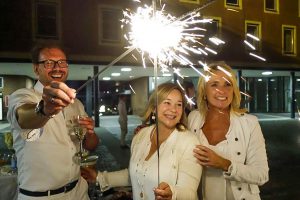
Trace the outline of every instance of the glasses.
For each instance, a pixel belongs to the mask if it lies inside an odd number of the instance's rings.
[[[55,67],[57,63],[57,66],[59,66],[59,68],[66,68],[68,67],[68,63],[67,60],[57,60],[59,61],[52,60],[48,59],[50,60],[45,60],[37,62],[39,64],[43,64],[44,66],[44,68],[49,69],[51,69]]]

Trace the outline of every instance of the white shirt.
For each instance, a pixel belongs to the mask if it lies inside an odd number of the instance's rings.
[[[171,199],[193,200],[197,199],[197,190],[203,168],[197,163],[195,158],[193,155],[193,150],[199,142],[197,138],[188,131],[181,132],[174,130],[168,138],[160,145],[160,178],[159,182],[165,182],[169,184],[173,194]],[[153,125],[142,129],[134,138],[132,142],[131,153],[132,151],[129,170],[131,183],[133,190],[133,199],[154,200],[154,195],[153,188],[158,186],[158,168],[157,153],[155,153],[150,157],[148,161],[144,161],[149,152],[151,144],[151,133],[154,127]],[[114,187],[128,185],[129,174],[127,170],[123,170],[117,172],[99,173],[98,178],[101,181],[99,185]]]
[[[229,174],[223,172],[223,178],[230,181],[230,185],[235,200],[245,199],[258,200],[260,199],[258,186],[262,185],[269,180],[269,176],[268,172],[269,170],[265,145],[265,141],[260,126],[256,117],[248,114],[240,114],[230,113],[230,132],[226,136],[226,142],[228,143],[226,153],[231,162],[231,166],[229,168]],[[200,133],[202,127],[205,121],[205,117],[200,114],[199,109],[191,112],[188,118],[188,126],[191,131],[201,139],[200,143],[205,143]],[[209,190],[203,191],[203,193],[214,192],[220,188],[213,187],[213,190]],[[229,192],[231,191],[221,187],[220,190]],[[225,192],[222,196],[226,196]],[[210,200],[216,200],[214,199],[207,199]],[[226,185],[222,186],[226,188]]]
[[[234,200],[234,198],[231,187],[230,181],[224,178],[223,174],[223,170],[210,167],[206,167],[204,168],[203,169],[202,176],[202,180],[201,180],[203,188],[203,200]],[[212,150],[219,155],[226,159],[231,160],[231,158],[228,145],[229,145],[227,139],[222,141],[215,145],[210,145],[205,135],[201,128],[199,138],[200,136],[200,141],[202,141],[202,145],[206,146]],[[230,127],[225,137],[227,138],[230,133],[231,129],[231,127]],[[218,188],[218,192],[213,192],[214,188]]]
[[[21,105],[30,103],[35,104],[39,102],[42,98],[42,93],[43,85],[39,82],[37,82],[33,89],[19,89],[10,96],[9,101],[9,107],[7,116],[8,120],[11,124],[11,128],[13,135],[14,142],[13,146],[16,151],[18,170],[18,180],[20,188],[31,191],[45,191],[59,188],[71,182],[80,178],[80,169],[79,165],[74,163],[73,158],[78,148],[78,140],[75,140],[73,136],[70,136],[71,131],[69,123],[73,116],[80,114],[85,114],[83,106],[80,101],[76,99],[74,104],[72,104],[65,108],[63,112],[58,113],[55,117],[49,120],[42,128],[33,130],[25,129],[21,129],[16,118],[16,109]]]

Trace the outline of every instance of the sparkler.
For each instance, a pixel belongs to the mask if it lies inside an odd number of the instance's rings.
[[[129,47],[133,47],[138,50],[142,58],[143,66],[146,67],[146,59],[147,57],[153,64],[156,57],[158,65],[164,70],[176,62],[182,65],[193,65],[193,62],[186,58],[192,54],[203,55],[207,55],[210,53],[216,54],[216,51],[202,44],[201,40],[205,37],[206,29],[200,27],[204,24],[213,22],[211,19],[202,19],[199,11],[214,1],[210,1],[209,3],[178,18],[175,17],[165,12],[163,5],[161,10],[155,10],[154,6],[151,7],[146,5],[139,7],[135,13],[133,13],[128,10],[123,12],[124,18],[122,21],[125,27],[127,25],[131,27],[130,31],[123,36],[129,41]],[[216,45],[224,44],[225,42],[213,36],[210,40]],[[202,48],[198,46],[203,46]]]
[[[165,71],[175,60],[182,65],[188,65],[192,67],[193,63],[186,57],[192,53],[206,56],[210,53],[216,54],[216,51],[203,45],[199,40],[205,36],[206,29],[195,26],[204,23],[210,23],[212,19],[200,19],[200,15],[199,11],[213,3],[216,0],[211,0],[202,6],[177,18],[165,12],[164,7],[159,11],[156,10],[156,1],[153,0],[153,5],[150,7],[146,5],[138,8],[136,13],[132,13],[128,10],[124,11],[123,26],[128,25],[132,27],[130,33],[123,35],[128,41],[130,45],[126,51],[106,66],[77,89],[76,93],[83,89],[88,83],[92,81],[108,68],[112,66],[126,56],[135,49],[137,49],[142,57],[143,66],[146,67],[145,55],[149,55],[150,60],[155,66],[159,65]],[[213,38],[211,41],[217,45],[226,43],[217,38]],[[142,2],[139,0],[132,0],[138,3]],[[194,47],[200,45],[204,46],[203,48],[199,47]],[[137,59],[133,54],[132,56],[137,60]]]
[[[154,85],[157,90],[157,67],[160,66],[163,72],[168,71],[168,66],[172,66],[173,62],[177,62],[182,65],[188,65],[193,66],[193,62],[186,57],[191,53],[201,55],[208,55],[208,52],[216,54],[214,50],[205,46],[202,48],[197,48],[201,43],[200,41],[204,36],[205,29],[197,27],[197,25],[212,22],[208,19],[200,19],[200,15],[199,10],[207,6],[207,4],[200,8],[178,18],[166,13],[163,6],[161,10],[156,10],[156,0],[152,0],[152,7],[145,5],[142,7],[138,7],[136,13],[132,13],[128,10],[123,12],[124,18],[122,21],[124,25],[129,25],[132,30],[123,36],[129,41],[129,48],[136,48],[142,57],[143,66],[146,67],[145,55],[149,57],[148,58],[154,67]],[[159,156],[159,138],[158,125],[156,120],[156,138],[157,142],[158,170],[158,184],[160,183]],[[210,41],[216,44],[221,44],[222,40],[215,38]],[[173,68],[174,72],[181,77],[179,69]],[[156,108],[157,106],[158,98],[156,94]]]

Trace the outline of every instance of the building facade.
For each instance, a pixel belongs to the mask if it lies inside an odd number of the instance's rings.
[[[179,16],[192,10],[200,8],[201,17],[211,19],[212,23],[204,24],[202,28],[206,28],[208,37],[217,37],[225,41],[224,45],[214,48],[219,53],[195,58],[208,63],[223,60],[237,70],[241,91],[249,95],[243,95],[243,106],[247,107],[250,112],[289,113],[294,117],[300,100],[300,75],[299,40],[300,0],[287,1],[281,0],[263,0],[259,1],[247,0],[171,0],[165,2],[165,10],[175,16]],[[73,0],[33,0],[13,1],[3,0],[0,5],[1,16],[0,21],[0,75],[4,78],[1,91],[2,99],[2,114],[4,119],[6,113],[5,102],[6,96],[21,87],[31,87],[35,79],[34,75],[25,74],[25,66],[30,64],[30,50],[35,42],[48,40],[63,44],[67,51],[70,63],[74,65],[73,69],[80,74],[83,66],[94,72],[88,76],[81,76],[76,80],[84,81],[97,72],[94,66],[105,66],[125,51],[128,44],[124,37],[124,32],[129,31],[120,27],[124,9],[128,8],[132,10],[136,9],[137,3],[133,1],[115,0],[91,0],[87,1]],[[98,110],[98,103],[101,107],[101,97],[111,94],[112,98],[122,89],[128,90],[130,85],[139,91],[139,95],[131,95],[131,106],[134,114],[140,114],[144,106],[139,102],[146,102],[151,88],[153,74],[146,73],[134,79],[135,72],[132,72],[128,77],[121,81],[111,79],[111,85],[107,84],[106,88],[100,86],[99,93],[91,92],[93,88],[83,94],[92,95],[95,100],[87,105],[92,110]],[[134,66],[143,71],[141,61],[132,56],[126,56],[115,65],[120,66]],[[3,70],[7,64],[14,64],[17,75],[10,74]],[[197,82],[197,73],[189,77],[193,82]],[[110,94],[103,93],[114,85],[114,89]],[[266,71],[273,72],[267,76],[260,74]],[[142,1],[151,5],[152,0]],[[160,9],[160,1],[157,1],[157,8]],[[186,66],[178,66],[185,70]],[[101,82],[103,77],[99,77]]]

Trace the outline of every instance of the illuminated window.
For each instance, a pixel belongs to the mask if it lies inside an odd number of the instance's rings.
[[[296,26],[292,26],[284,25],[282,27],[282,46],[283,54],[288,55],[296,55]]]
[[[59,21],[60,23],[59,17],[60,19],[59,6],[60,6],[57,1],[36,1],[34,5],[34,27],[33,25],[34,30],[35,38],[48,39],[59,39]]]
[[[248,50],[252,50],[259,51],[261,47],[260,45],[261,33],[261,22],[251,21],[246,21],[245,24],[245,37],[246,45]],[[247,45],[247,42],[251,44],[249,45]],[[252,48],[254,47],[255,49]]]
[[[264,0],[264,6],[265,12],[274,13],[279,13],[279,1],[277,0]]]
[[[109,8],[104,8],[100,7],[99,10],[99,23],[100,21],[99,28],[99,36],[100,40],[99,43],[102,44],[119,44],[121,41],[121,24],[120,20],[122,19],[122,14],[121,9]]]

